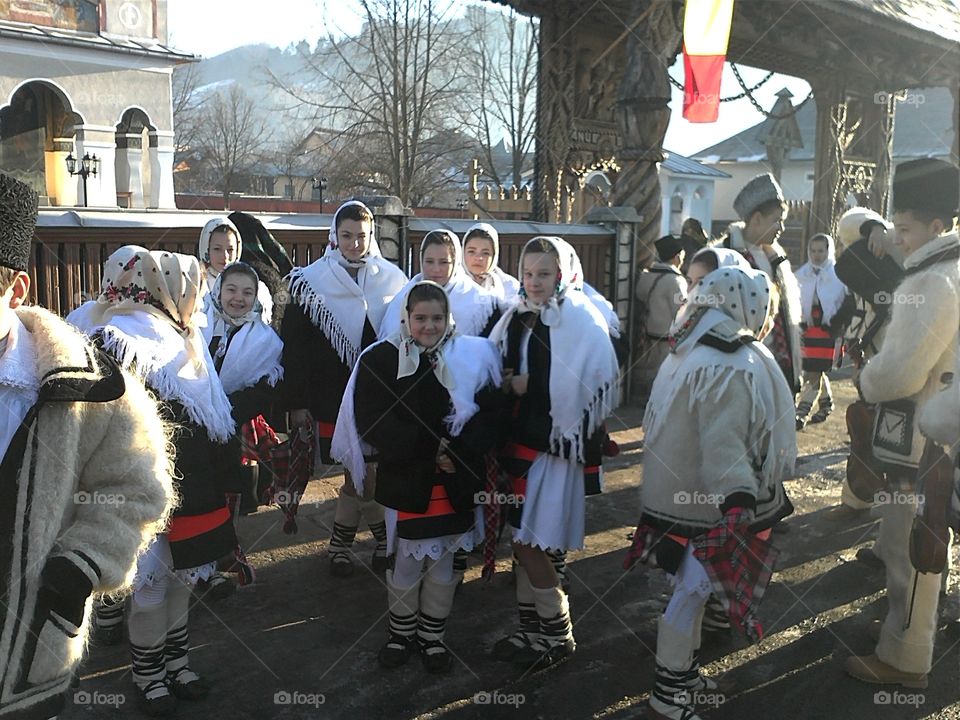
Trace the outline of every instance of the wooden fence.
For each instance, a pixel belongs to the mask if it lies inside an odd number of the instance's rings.
[[[158,228],[154,227],[132,228],[77,226],[42,226],[37,228],[31,267],[31,301],[64,316],[83,302],[98,295],[103,263],[121,245],[134,244],[153,249],[190,254],[196,253],[199,230],[194,227]],[[610,297],[612,234],[597,226],[597,235],[575,235],[567,238],[580,254],[586,280]],[[327,243],[327,229],[299,229],[271,230],[275,238],[283,244],[295,266],[307,265],[321,256]],[[521,249],[531,234],[502,234],[500,265],[509,274],[516,274]],[[414,259],[411,273],[419,271],[419,245],[424,234],[411,231],[406,238]]]

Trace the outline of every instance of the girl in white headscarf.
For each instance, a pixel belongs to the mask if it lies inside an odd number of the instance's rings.
[[[326,253],[308,266],[296,268],[287,276],[291,301],[285,311],[281,327],[283,343],[284,393],[292,424],[310,430],[317,438],[317,448],[320,462],[331,465],[330,446],[339,407],[351,372],[362,350],[374,342],[388,305],[407,282],[403,272],[383,256],[376,239],[373,213],[362,202],[350,201],[340,206],[334,215]],[[355,567],[351,551],[362,516],[366,521],[377,542],[372,561],[375,570],[382,573],[386,568],[386,534],[382,508],[373,499],[374,482],[368,482],[366,496],[357,497],[348,471],[339,493],[328,553],[331,573],[339,578],[351,575]]]
[[[520,287],[519,281],[498,267],[500,248],[498,231],[489,223],[477,223],[469,228],[463,238],[463,267],[472,280],[501,299],[509,303],[517,297]]]
[[[523,663],[526,667],[551,665],[575,650],[568,601],[547,552],[582,548],[584,536],[585,493],[599,491],[603,422],[618,402],[618,365],[606,321],[583,292],[579,258],[573,248],[559,237],[535,237],[524,246],[520,262],[522,285],[519,303],[508,309],[491,334],[504,359],[504,384],[510,408],[508,423],[509,446],[501,456],[501,467],[511,480],[514,502],[507,517],[513,531],[520,630],[495,644],[495,658]]]
[[[364,454],[375,450],[378,456],[376,497],[386,508],[389,552],[395,557],[393,570],[386,573],[389,602],[389,639],[378,655],[383,668],[402,665],[417,648],[428,672],[443,673],[450,669],[450,654],[443,642],[444,630],[459,579],[453,568],[453,552],[471,549],[482,540],[482,514],[475,507],[484,485],[484,455],[496,442],[500,403],[500,358],[490,340],[457,334],[445,292],[437,283],[422,281],[414,284],[403,300],[400,330],[363,353],[351,376],[338,417],[331,451],[348,469],[360,493],[367,478]]]
[[[207,684],[189,667],[187,620],[191,585],[215,575],[217,560],[231,553],[237,542],[224,496],[234,458],[228,444],[236,432],[230,405],[195,320],[201,279],[199,262],[191,256],[127,246],[113,252],[104,265],[101,293],[93,305],[87,304],[73,320],[117,360],[120,365],[138,377],[159,397],[166,420],[177,426],[173,446],[176,482],[180,500],[167,532],[157,536],[147,552],[139,558],[129,619],[133,679],[150,714],[170,712],[176,698],[195,701],[207,695]]]
[[[218,216],[209,220],[201,230],[198,246],[198,256],[202,266],[201,305],[206,312],[208,308],[207,296],[217,277],[226,266],[241,259],[243,250],[240,232],[234,224],[226,217]],[[273,302],[271,293],[265,284],[258,280],[257,298],[261,308],[260,313],[266,323],[271,322]]]
[[[236,521],[241,513],[255,512],[259,504],[260,462],[269,459],[269,450],[279,443],[277,436],[264,417],[271,410],[276,399],[276,387],[284,374],[281,362],[282,342],[276,332],[262,320],[260,304],[255,295],[259,279],[255,269],[241,261],[227,266],[217,278],[211,291],[206,324],[203,334],[222,384],[231,402],[233,417],[240,431],[241,480],[227,496]],[[239,545],[234,552],[235,566],[241,586],[254,582],[254,572]],[[221,574],[211,585],[226,578]]]
[[[451,310],[459,332],[464,335],[487,336],[499,317],[500,309],[497,296],[478,285],[469,277],[462,264],[462,250],[458,236],[447,230],[434,230],[425,235],[420,247],[420,262],[421,272],[414,276],[388,307],[379,330],[379,338],[384,339],[399,331],[403,300],[411,287],[422,280],[430,280],[442,286],[449,297]]]
[[[645,437],[644,481],[641,490],[641,519],[627,565],[656,556],[656,564],[673,574],[675,592],[658,624],[656,684],[650,698],[651,718],[697,719],[691,700],[695,693],[716,691],[717,683],[700,675],[698,653],[705,605],[712,592],[720,598],[731,619],[755,642],[763,635],[755,612],[771,575],[775,552],[767,541],[773,524],[793,511],[782,483],[793,476],[796,452],[792,394],[772,353],[761,342],[772,326],[771,284],[766,273],[732,266],[719,268],[702,278],[693,289],[672,330],[674,348],[656,376],[644,419]]]
[[[836,260],[834,240],[829,234],[813,235],[808,242],[808,261],[795,272],[800,288],[801,308],[802,314],[801,327],[803,383],[797,406],[796,417],[797,430],[803,429],[814,404],[819,400],[819,409],[808,421],[814,423],[824,422],[833,410],[833,398],[827,373],[833,367],[836,339],[843,336],[844,327],[852,314],[852,299],[845,286],[836,275],[835,266]]]

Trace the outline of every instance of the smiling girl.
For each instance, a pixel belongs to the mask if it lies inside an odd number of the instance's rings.
[[[463,265],[470,279],[502,300],[512,301],[517,297],[520,285],[517,279],[501,270],[498,265],[500,247],[498,231],[489,223],[479,223],[469,228],[464,236],[463,248],[464,252]]]
[[[512,482],[513,505],[508,518],[513,530],[513,548],[518,561],[516,580],[520,619],[520,630],[496,643],[493,654],[499,659],[517,661],[526,668],[550,666],[575,650],[568,601],[547,552],[583,548],[585,493],[598,492],[603,422],[618,402],[618,366],[607,323],[591,301],[580,290],[583,281],[580,262],[574,249],[559,237],[535,237],[525,245],[520,262],[522,286],[520,303],[508,309],[491,334],[504,359],[504,389],[508,395],[509,444],[501,457],[501,467]]]
[[[223,387],[231,402],[233,418],[239,430],[242,468],[237,479],[228,490],[227,496],[236,526],[239,513],[255,512],[259,503],[258,483],[261,455],[269,448],[269,440],[277,438],[263,416],[270,414],[276,394],[275,389],[283,374],[281,359],[282,343],[275,331],[262,320],[261,309],[256,293],[259,279],[255,270],[245,263],[237,262],[225,267],[212,288],[203,335]],[[226,566],[237,572],[240,585],[252,584],[255,575],[241,547],[237,544]],[[234,588],[226,576],[219,574],[210,580],[210,592],[215,600]]]
[[[458,236],[449,230],[435,230],[426,234],[420,246],[420,261],[421,273],[415,275],[389,306],[380,327],[379,338],[384,339],[399,331],[403,299],[412,287],[422,280],[428,280],[441,286],[447,294],[454,319],[461,334],[468,335],[487,336],[499,317],[500,311],[497,297],[478,285],[469,278],[463,267],[461,246]]]
[[[442,639],[459,577],[452,564],[456,550],[471,550],[483,537],[475,506],[485,478],[483,455],[495,445],[500,403],[500,360],[491,341],[457,334],[444,288],[430,280],[416,283],[403,298],[400,330],[363,353],[352,376],[338,417],[332,452],[349,470],[359,493],[365,480],[364,445],[369,444],[379,455],[375,498],[386,507],[388,550],[396,558],[393,570],[386,573],[389,602],[389,639],[378,655],[381,666],[389,669],[404,664],[417,649],[428,673],[449,672],[452,658]]]
[[[307,267],[295,268],[287,278],[292,301],[285,311],[281,327],[284,344],[283,357],[285,395],[292,425],[310,429],[318,435],[320,460],[331,465],[330,444],[339,408],[350,374],[361,352],[376,340],[376,333],[389,303],[407,282],[404,273],[382,256],[375,234],[374,216],[368,207],[356,200],[340,206],[334,215],[326,253]],[[358,497],[347,474],[340,489],[328,553],[331,573],[339,578],[351,575],[355,568],[352,549],[361,518],[365,519],[377,541],[371,564],[378,573],[386,569],[386,533],[383,522],[383,509],[373,501],[373,481],[367,484],[367,496]]]
[[[240,232],[234,224],[226,217],[219,216],[211,219],[205,224],[200,234],[198,251],[202,272],[200,298],[204,312],[209,312],[209,293],[217,279],[227,266],[241,259],[243,250]],[[261,314],[265,322],[269,323],[272,316],[272,296],[266,285],[258,280],[256,295],[262,307]]]

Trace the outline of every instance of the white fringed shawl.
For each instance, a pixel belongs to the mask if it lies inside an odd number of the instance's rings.
[[[549,385],[552,428],[550,435],[551,449],[559,455],[564,443],[570,443],[573,457],[583,463],[586,442],[616,407],[619,401],[619,369],[615,353],[610,340],[608,323],[590,299],[579,289],[582,285],[578,259],[572,247],[560,238],[544,238],[556,247],[560,256],[562,281],[560,294],[537,309],[525,301],[508,309],[491,332],[490,338],[498,347],[502,356],[506,356],[509,323],[518,312],[537,311],[543,324],[549,327],[551,356]]]

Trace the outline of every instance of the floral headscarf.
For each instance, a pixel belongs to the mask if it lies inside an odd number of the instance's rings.
[[[212,438],[224,443],[235,431],[229,404],[219,379],[212,371],[212,363],[196,321],[201,272],[197,257],[164,251],[151,251],[135,246],[125,246],[114,252],[105,262],[100,296],[83,315],[78,327],[92,335],[101,333],[105,349],[112,353],[123,367],[140,376],[165,400],[176,400],[184,406],[192,420],[205,427]]]

